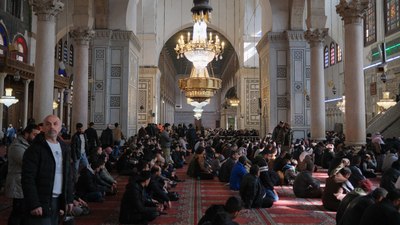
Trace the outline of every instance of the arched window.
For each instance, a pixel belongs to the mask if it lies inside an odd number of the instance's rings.
[[[7,33],[5,27],[1,22],[0,24],[0,55],[4,55],[6,52],[6,50],[8,46],[8,38]]]
[[[339,45],[340,44],[336,44],[337,57],[337,61],[338,63],[342,61],[342,51]]]
[[[18,61],[22,62],[27,63],[27,60],[28,50],[26,42],[23,36],[22,35],[18,35],[17,37],[16,35],[14,42],[13,42],[16,47],[17,52],[15,56],[15,59]]]
[[[364,16],[364,46],[367,46],[375,42],[376,40],[376,1],[374,0],[372,1],[371,1],[369,6]]]
[[[400,30],[400,9],[399,0],[385,0],[384,3],[384,9],[385,27],[385,31],[386,35],[389,35],[394,33]]]
[[[72,44],[71,43],[69,50],[70,50],[69,53],[69,66],[70,66],[72,67],[74,63],[74,48]]]
[[[324,49],[324,68],[330,67],[329,66],[329,49],[327,45],[326,45]]]
[[[336,46],[334,42],[331,42],[330,47],[330,64],[331,66],[335,64],[336,62]]]
[[[68,55],[68,45],[67,41],[64,41],[63,57],[63,60],[66,65],[68,62],[68,58],[69,60]]]
[[[60,63],[62,60],[62,40],[61,38],[58,42],[57,51],[57,58]]]

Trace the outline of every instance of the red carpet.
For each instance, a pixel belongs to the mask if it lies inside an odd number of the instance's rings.
[[[306,199],[296,198],[293,193],[291,187],[286,186],[276,187],[280,200],[274,204],[273,208],[265,209],[242,210],[239,217],[234,220],[241,224],[249,224],[287,225],[291,224],[306,225],[315,225],[319,224],[328,225],[335,225],[335,213],[325,211],[323,207],[320,199]],[[178,176],[186,181],[179,184],[173,191],[177,191],[181,197],[178,202],[173,202],[173,208],[167,210],[167,215],[162,215],[150,224],[195,225],[209,206],[213,204],[224,204],[228,197],[234,195],[238,195],[238,192],[230,191],[228,187],[216,179],[209,181],[203,181],[191,179],[186,176],[186,169],[181,169],[177,171]],[[90,207],[92,212],[90,215],[76,218],[76,225],[114,225],[118,224],[118,217],[120,200],[124,192],[128,177],[117,177],[119,193],[115,196],[107,196],[105,203],[90,203]],[[10,201],[5,199],[4,195],[0,195],[0,225],[5,225],[10,211]],[[315,173],[315,176],[323,182],[327,176],[326,171]]]

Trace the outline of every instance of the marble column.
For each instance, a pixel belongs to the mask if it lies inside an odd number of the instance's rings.
[[[71,100],[72,96],[71,93],[71,89],[67,89],[65,92],[66,92],[66,98],[67,110],[67,114],[65,115],[67,119],[66,120],[66,127],[68,128],[68,132],[72,131],[71,130]]]
[[[310,89],[311,107],[311,139],[319,141],[326,139],[325,108],[324,70],[323,53],[323,46],[325,37],[327,34],[328,30],[326,27],[321,29],[316,29],[312,30],[308,29],[305,33],[305,37],[308,41],[310,45],[311,52],[310,56],[311,60],[310,70],[311,69]]]
[[[29,91],[29,85],[31,81],[30,79],[26,80],[23,80],[24,86],[24,102],[23,117],[23,121],[22,125],[24,129],[27,125],[28,121],[28,115]]]
[[[363,67],[363,15],[368,7],[369,1],[367,0],[353,0],[349,2],[342,0],[336,7],[337,13],[341,16],[344,21],[345,32],[344,67],[344,74],[345,94],[346,98],[345,105],[345,121],[346,127],[345,132],[346,140],[346,144],[355,146],[364,145],[366,141],[365,97],[365,93]]]
[[[4,95],[5,95],[4,82],[5,79],[7,75],[7,73],[0,73],[0,93],[1,91],[0,97]],[[3,129],[3,113],[4,113],[3,109],[4,105],[2,104],[0,104],[0,129]]]
[[[59,93],[60,97],[59,104],[58,110],[59,108],[59,117],[62,122],[63,122],[64,112],[64,93],[65,89],[63,88],[59,90],[61,91]]]
[[[86,129],[88,122],[88,79],[89,45],[89,40],[93,37],[95,32],[93,30],[87,29],[78,28],[70,32],[71,37],[73,38],[75,43],[74,48],[75,53],[74,60],[75,64],[73,70],[74,75],[73,82],[73,90],[72,111],[71,128],[71,132],[74,133],[76,123],[82,123],[84,131]]]
[[[34,89],[33,110],[33,117],[37,123],[41,122],[46,116],[53,113],[52,105],[53,101],[53,95],[49,94],[53,92],[54,86],[54,61],[55,63],[54,55],[56,40],[56,17],[63,9],[64,5],[61,0],[28,0],[37,16],[36,46],[35,67]]]

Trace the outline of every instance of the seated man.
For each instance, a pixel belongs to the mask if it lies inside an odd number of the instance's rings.
[[[231,156],[226,160],[222,163],[218,177],[221,182],[229,182],[229,180],[232,170],[233,167],[238,160],[240,156],[238,152],[239,151],[231,151]]]
[[[380,202],[375,203],[367,208],[364,213],[361,220],[360,224],[365,225],[375,225],[379,224],[390,225],[396,225],[400,224],[400,215],[399,211],[400,205],[400,190],[396,189],[392,191],[389,191],[386,198]]]
[[[348,180],[351,174],[351,170],[347,167],[344,167],[335,174],[331,176],[326,179],[326,185],[325,189],[323,193],[322,200],[324,208],[331,211],[337,211],[342,200],[346,195],[348,193],[352,191],[352,189],[347,189],[344,185]]]
[[[381,188],[377,188],[374,190],[369,194],[365,196],[360,196],[355,198],[347,207],[343,215],[339,220],[337,225],[349,225],[360,224],[361,219],[364,212],[369,206],[373,204],[381,201],[386,197],[387,193],[386,189]]]
[[[231,173],[229,182],[230,186],[230,189],[236,191],[240,189],[240,185],[242,178],[246,173],[247,175],[247,171],[245,167],[246,163],[246,158],[245,156],[241,156],[238,161],[234,166]]]
[[[153,221],[159,215],[162,210],[162,205],[157,205],[147,198],[146,194],[145,189],[150,183],[151,173],[148,171],[142,171],[139,176],[137,180],[132,179],[126,187],[126,190],[122,198],[121,202],[119,219],[119,223],[124,224],[148,224],[149,221]]]
[[[242,199],[245,208],[270,208],[273,204],[273,199],[267,198],[265,192],[265,190],[259,179],[260,174],[260,170],[258,165],[253,165],[250,169],[250,173],[246,174],[243,178],[241,182],[240,189],[240,195]]]
[[[322,195],[322,190],[320,187],[320,182],[316,179],[312,177],[312,173],[311,172],[306,170],[299,173],[296,177],[293,183],[293,191],[296,197],[301,198],[320,198]]]
[[[206,211],[204,216],[202,217],[198,223],[198,225],[215,224],[221,224],[238,225],[238,223],[234,222],[233,219],[236,218],[242,208],[242,204],[241,199],[233,196],[226,201],[225,205],[213,205],[209,207]]]
[[[84,200],[90,202],[103,202],[104,200],[105,193],[107,190],[105,186],[100,185],[97,176],[104,162],[102,162],[98,160],[94,161],[90,165],[85,168],[81,170],[80,176],[76,185],[76,192],[77,196],[78,196]]]
[[[161,176],[161,168],[157,165],[156,165],[151,168],[151,179],[149,184],[147,188],[147,190],[150,196],[157,201],[162,204],[164,204],[165,207],[170,208],[172,207],[171,201],[168,195],[168,191],[166,189],[166,182]]]

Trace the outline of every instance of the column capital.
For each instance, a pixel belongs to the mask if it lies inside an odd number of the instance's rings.
[[[25,79],[27,80],[23,80],[21,81],[25,84],[29,84],[31,81],[31,79]]]
[[[74,39],[76,44],[81,45],[89,45],[89,41],[94,37],[95,33],[95,31],[91,29],[87,28],[77,28],[71,31],[70,32],[70,37]]]
[[[341,16],[344,21],[345,24],[358,23],[362,24],[363,17],[365,12],[368,7],[370,1],[368,0],[340,0],[339,4],[337,5],[336,6],[336,12]]]
[[[316,29],[312,29],[314,30],[308,29],[308,30],[304,32],[305,39],[309,42],[311,47],[318,46],[316,45],[321,45],[324,41],[326,36],[328,33],[328,28],[320,28]]]
[[[33,7],[33,11],[35,11],[39,21],[51,21],[55,22],[55,17],[62,11],[64,7],[64,3],[60,0],[29,0],[29,4]]]

